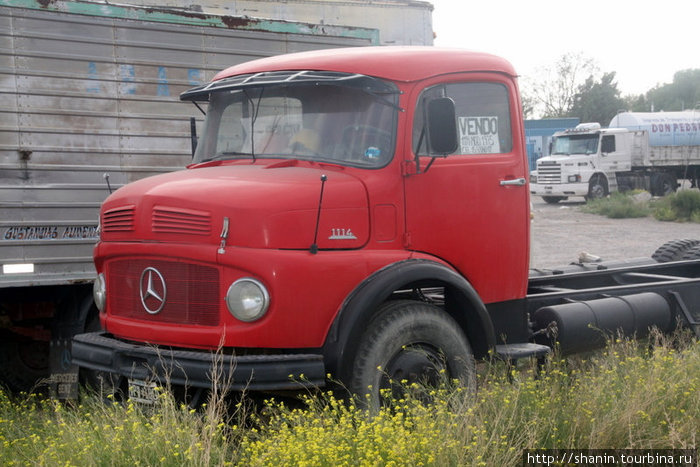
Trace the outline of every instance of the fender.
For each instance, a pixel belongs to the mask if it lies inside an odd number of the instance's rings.
[[[417,287],[445,287],[445,310],[456,319],[469,339],[474,355],[478,358],[487,354],[488,350],[493,348],[496,342],[493,324],[485,306],[475,290],[468,281],[452,269],[438,262],[425,259],[408,259],[387,266],[369,276],[348,295],[329,330],[323,350],[326,367],[336,377],[342,379],[350,371],[359,340],[379,305],[388,299],[395,291]]]

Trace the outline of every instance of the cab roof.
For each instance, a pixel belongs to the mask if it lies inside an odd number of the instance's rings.
[[[258,73],[268,71],[297,70],[321,70],[368,75],[394,81],[411,82],[445,74],[461,72],[496,72],[515,77],[516,73],[512,65],[505,59],[489,54],[471,51],[423,46],[376,46],[332,49],[287,54],[260,59],[233,66],[220,72],[214,77],[214,81],[242,74]]]

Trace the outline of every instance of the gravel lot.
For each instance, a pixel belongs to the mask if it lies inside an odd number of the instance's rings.
[[[651,217],[639,219],[609,219],[605,217],[581,212],[580,207],[585,203],[568,201],[555,205],[549,205],[543,202],[540,197],[533,196],[534,219],[532,225],[532,254],[531,268],[543,268],[561,266],[578,260],[580,251],[601,257],[604,261],[619,260],[651,256],[658,247],[670,240],[689,238],[700,239],[700,224],[660,222]]]

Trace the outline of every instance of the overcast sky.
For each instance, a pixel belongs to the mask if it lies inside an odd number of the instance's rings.
[[[676,71],[691,68],[700,68],[700,0],[656,0],[652,1],[600,0],[559,1],[555,0],[428,0],[434,5],[433,28],[436,34],[435,45],[463,48],[492,53],[506,58],[513,64],[520,75],[528,75],[535,79],[534,70],[552,64],[560,56],[569,52],[581,52],[596,61],[602,72],[616,71],[617,84],[623,95],[644,93],[656,85],[671,82]]]

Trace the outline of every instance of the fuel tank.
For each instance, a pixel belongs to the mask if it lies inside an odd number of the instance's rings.
[[[663,331],[668,331],[672,323],[672,315],[669,303],[660,294],[649,292],[630,295],[604,298],[543,307],[534,312],[535,328],[540,329],[550,329],[546,334],[541,334],[538,343],[552,345],[556,342],[563,355],[591,350],[604,346],[607,338],[619,332],[627,336],[643,337],[649,334],[649,328],[656,327]]]

